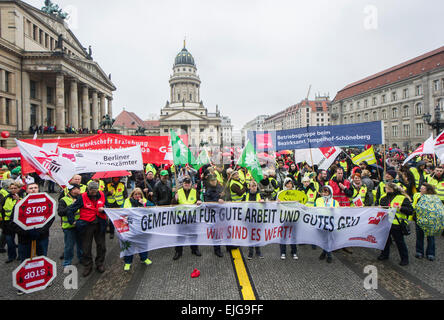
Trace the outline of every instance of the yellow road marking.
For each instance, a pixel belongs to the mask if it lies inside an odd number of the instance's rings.
[[[234,249],[236,250],[232,250],[232,255],[234,262],[234,264],[238,279],[241,289],[243,300],[250,301],[257,300],[253,290],[247,271],[242,257],[239,249]]]

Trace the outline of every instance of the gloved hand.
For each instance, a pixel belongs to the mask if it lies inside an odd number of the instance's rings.
[[[35,228],[34,230],[28,231],[28,236],[32,241],[37,240],[40,238],[40,234]]]

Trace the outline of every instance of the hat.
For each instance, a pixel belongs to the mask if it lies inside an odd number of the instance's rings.
[[[88,190],[99,190],[99,184],[97,182],[93,181],[88,185]]]
[[[388,174],[394,178],[392,179],[396,179],[397,175],[397,172],[393,170],[388,170],[387,173]]]
[[[183,183],[191,183],[192,182],[190,177],[186,177],[183,179]]]
[[[160,175],[163,176],[169,176],[169,174],[167,170],[162,170],[164,171],[161,171]]]
[[[302,182],[310,182],[310,180],[309,176],[304,176],[304,179],[303,177]]]
[[[71,184],[68,186],[68,190],[71,190],[75,188],[81,189],[81,186],[77,184]]]

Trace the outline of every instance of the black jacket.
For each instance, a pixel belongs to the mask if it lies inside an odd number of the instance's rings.
[[[223,187],[218,184],[217,183],[216,187],[209,186],[204,194],[204,202],[217,202],[222,199],[223,201],[223,191],[224,191]]]
[[[155,186],[153,190],[153,201],[156,206],[164,206],[171,205],[172,199],[172,190],[168,183],[164,184],[162,181],[158,181]]]

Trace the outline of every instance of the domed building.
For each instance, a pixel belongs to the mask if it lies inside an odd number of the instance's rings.
[[[216,112],[212,113],[205,107],[200,95],[201,80],[197,74],[197,69],[194,58],[184,43],[184,47],[176,57],[173,68],[173,74],[170,78],[170,99],[161,110],[160,119],[160,135],[169,135],[169,130],[174,129],[177,134],[187,134],[190,146],[198,146],[203,143],[213,146],[220,146],[221,142],[221,126],[222,118],[218,106],[216,106]]]

